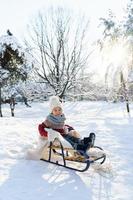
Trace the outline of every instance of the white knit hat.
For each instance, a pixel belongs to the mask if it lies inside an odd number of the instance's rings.
[[[62,103],[60,101],[58,96],[52,96],[51,98],[50,96],[49,102],[50,108],[50,112],[52,112],[53,108],[58,107],[62,108]]]

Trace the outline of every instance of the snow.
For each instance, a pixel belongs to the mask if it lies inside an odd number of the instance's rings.
[[[130,104],[131,111],[130,116],[126,113],[126,107],[124,103],[91,102],[87,102],[68,102],[64,103],[64,111],[67,117],[67,123],[75,127],[80,132],[83,137],[88,136],[90,132],[96,132],[96,145],[101,146],[107,154],[107,160],[102,168],[107,170],[109,167],[109,172],[104,173],[103,170],[96,170],[92,165],[88,171],[82,173],[73,171],[41,161],[30,160],[26,159],[26,156],[28,149],[35,147],[38,140],[38,132],[37,127],[39,123],[43,121],[48,113],[48,102],[40,103],[32,103],[32,107],[28,108],[21,104],[17,104],[14,118],[10,117],[10,110],[7,104],[3,106],[3,113],[4,117],[0,119],[0,200],[37,200],[35,199],[44,200],[44,199],[51,200],[66,200],[70,199],[97,200],[133,200],[133,159],[132,161],[133,153],[133,148],[132,144],[133,138],[133,104]]]
[[[128,82],[131,83],[133,82],[133,69],[129,74],[128,78]]]
[[[18,40],[13,36],[6,35],[2,35],[0,38],[0,42],[1,46],[0,49],[1,47],[0,51],[4,51],[5,49],[5,44],[8,45],[10,45],[13,50],[16,51],[14,50],[19,49],[20,57],[23,52],[20,52],[21,48],[22,47],[18,44]]]

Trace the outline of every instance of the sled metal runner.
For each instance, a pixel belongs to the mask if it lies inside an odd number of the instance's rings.
[[[48,159],[42,158],[40,160],[50,163],[67,168],[68,169],[74,170],[79,172],[83,172],[89,169],[90,165],[91,164],[95,162],[99,161],[100,164],[103,164],[106,158],[106,157],[105,153],[98,157],[91,157],[87,158],[84,156],[79,155],[74,149],[66,148],[64,148],[62,144],[58,138],[57,138],[52,142],[50,142],[50,145],[48,151]],[[82,165],[79,167],[74,167],[76,166],[75,163],[79,163]],[[52,159],[52,155],[55,155],[56,160],[54,160]],[[97,146],[93,148],[98,148],[98,149],[102,150],[102,148]],[[56,146],[54,145],[55,141],[57,143],[58,141],[58,146]],[[69,151],[73,152],[73,155],[69,155],[70,152]],[[61,158],[61,160],[58,160],[58,158]],[[68,165],[71,164],[72,164],[72,166]]]

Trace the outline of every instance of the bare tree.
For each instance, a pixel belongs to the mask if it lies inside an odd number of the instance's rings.
[[[50,87],[54,90],[56,94],[62,97],[65,95],[66,91],[70,89],[78,74],[81,69],[85,65],[90,54],[87,49],[87,33],[89,21],[84,18],[80,19],[74,18],[73,19],[69,12],[68,12],[62,8],[54,9],[51,8],[45,15],[39,13],[36,19],[29,28],[31,41],[28,41],[28,47],[30,43],[31,44],[30,48],[32,53],[34,52],[34,57],[36,60],[37,66],[36,71],[39,76],[43,81],[48,83]],[[79,22],[77,23],[74,22]]]

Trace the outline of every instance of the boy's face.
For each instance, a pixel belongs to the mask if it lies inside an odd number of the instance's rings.
[[[53,108],[52,113],[53,115],[57,116],[62,114],[62,108],[58,107],[54,107],[56,108]]]

